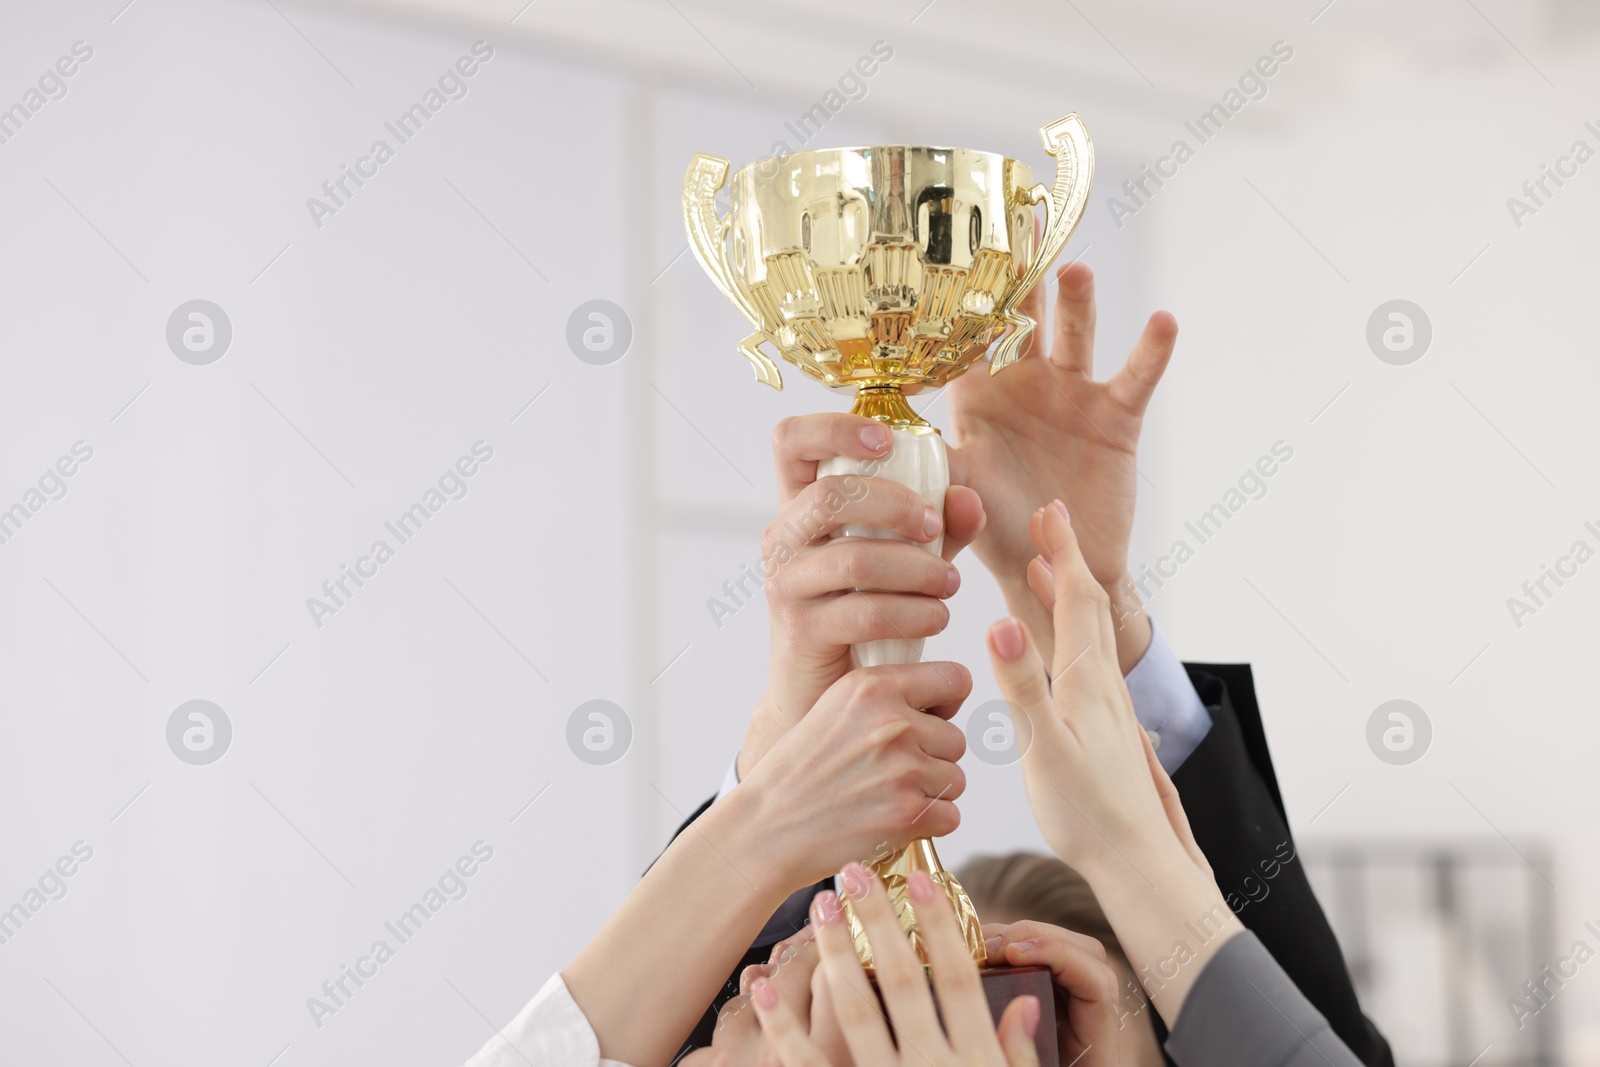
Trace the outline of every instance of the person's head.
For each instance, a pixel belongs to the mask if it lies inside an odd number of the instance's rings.
[[[1164,1061],[1149,1022],[1151,1007],[1107,918],[1086,881],[1076,870],[1053,856],[1026,852],[1016,852],[998,856],[976,856],[953,872],[970,897],[981,919],[986,923],[1012,924],[1026,919],[1045,923],[1096,938],[1106,949],[1108,960],[1117,974],[1122,997],[1119,1011],[1123,1014],[1124,1048],[1134,1051],[1133,1067],[1162,1067]]]

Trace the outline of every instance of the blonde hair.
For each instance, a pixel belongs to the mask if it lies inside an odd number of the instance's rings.
[[[1077,871],[1053,856],[1016,851],[1002,856],[977,856],[956,869],[956,876],[972,899],[980,917],[987,921],[1035,920],[1096,937],[1109,951],[1123,955],[1116,936],[1087,882]]]
[[[1119,983],[1117,1007],[1119,1032],[1129,1017],[1140,1017],[1149,1005],[1125,953],[1087,882],[1075,869],[1051,855],[1017,852],[999,856],[979,856],[958,867],[955,873],[973,901],[981,919],[991,922],[1037,921],[1094,937],[1103,945]],[[1134,1025],[1126,1036],[1119,1038],[1124,1063],[1139,1067],[1164,1067],[1166,1062],[1149,1022]]]

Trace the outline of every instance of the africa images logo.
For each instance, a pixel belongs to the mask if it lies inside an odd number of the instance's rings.
[[[418,501],[403,511],[392,521],[384,521],[384,529],[394,540],[394,544],[381,537],[374,540],[365,554],[356,558],[353,566],[341,562],[339,575],[322,583],[322,596],[312,595],[306,599],[306,606],[315,627],[320,630],[326,617],[335,615],[349,603],[366,583],[378,575],[382,566],[394,558],[399,548],[410,542],[449,502],[462,499],[469,493],[469,481],[494,455],[493,446],[481,439],[471,446],[470,455],[462,455],[437,479],[437,487],[430,486]]]

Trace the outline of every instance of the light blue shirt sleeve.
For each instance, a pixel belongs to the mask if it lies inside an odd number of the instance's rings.
[[[1137,720],[1149,735],[1158,760],[1169,775],[1174,773],[1195,750],[1213,726],[1211,716],[1192,684],[1185,669],[1153,617],[1151,642],[1143,656],[1125,678]]]

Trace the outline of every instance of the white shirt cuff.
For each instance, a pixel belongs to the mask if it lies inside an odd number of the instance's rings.
[[[1211,716],[1189,679],[1185,669],[1153,617],[1151,643],[1138,663],[1130,670],[1125,679],[1137,719],[1149,734],[1159,762],[1169,775],[1174,773],[1199,745],[1212,727]]]
[[[583,1012],[571,996],[561,974],[556,973],[512,1021],[467,1062],[466,1067],[526,1067],[530,1062],[545,1067],[629,1067],[622,1062],[601,1058],[597,1037]]]
[[[720,801],[738,785],[740,780],[738,774],[737,764],[738,760],[738,753],[736,752],[734,757],[730,764],[723,781],[713,801]]]

